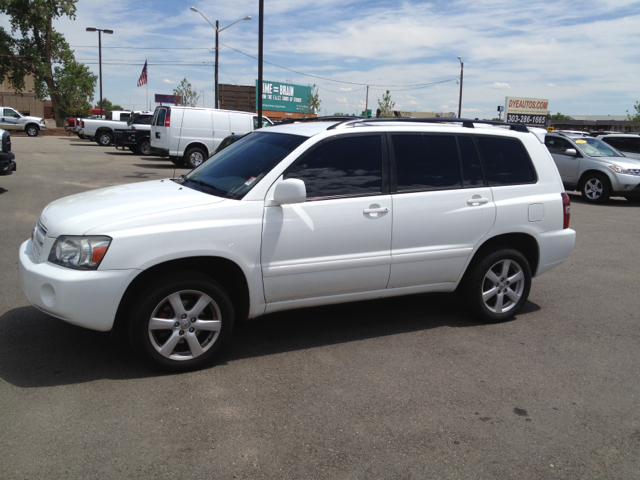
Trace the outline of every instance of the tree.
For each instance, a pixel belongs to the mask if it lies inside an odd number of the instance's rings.
[[[57,126],[63,126],[64,117],[60,109],[59,87],[53,69],[53,64],[60,64],[64,66],[74,60],[73,53],[63,35],[55,30],[52,25],[53,21],[65,15],[74,20],[77,0],[0,0],[0,12],[8,16],[11,27],[10,33],[0,26],[0,81],[7,79],[17,93],[22,93],[25,87],[24,79],[28,75],[33,75],[35,82],[35,94],[41,100],[47,96],[51,98],[53,114]]]
[[[390,91],[386,89],[386,93],[383,96],[381,100],[378,100],[379,112],[380,113],[375,116],[383,118],[390,118],[395,116],[393,110],[396,104],[391,99]]]
[[[125,109],[121,106],[116,104],[114,104],[106,98],[103,98],[102,103],[102,108],[104,109],[105,113],[105,114],[112,111],[121,111]],[[100,105],[99,100],[93,108],[99,109]]]
[[[571,117],[564,115],[559,112],[558,113],[551,115],[547,115],[547,119],[550,120],[571,120]]]
[[[307,103],[305,107],[305,114],[316,114],[320,111],[320,107],[321,101],[319,98],[319,89],[315,88],[315,94],[313,88],[308,96]]]
[[[182,105],[186,106],[195,107],[199,99],[199,95],[197,93],[197,87],[192,87],[185,77],[177,87],[173,91],[174,95],[183,97]]]
[[[89,116],[91,107],[90,103],[93,99],[97,76],[91,73],[88,67],[73,60],[61,66],[54,67],[54,80],[58,87],[58,91],[60,112],[63,117],[71,116],[75,117],[80,116]]]
[[[635,114],[633,116],[627,109],[627,117],[629,124],[630,130],[636,130],[640,129],[640,102],[637,101],[632,108],[635,110]]]

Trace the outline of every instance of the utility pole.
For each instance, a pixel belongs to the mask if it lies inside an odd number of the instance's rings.
[[[369,117],[368,116],[368,99],[369,87],[367,84],[366,93],[365,111],[365,118]]]

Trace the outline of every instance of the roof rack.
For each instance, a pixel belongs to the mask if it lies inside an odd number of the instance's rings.
[[[342,122],[352,120],[363,120],[363,117],[344,115],[345,116],[337,115],[332,116],[307,117],[299,118],[286,118],[276,124],[280,125],[301,122],[327,121],[340,121]]]
[[[340,126],[351,124],[384,122],[417,123],[462,123],[462,126],[466,128],[475,128],[474,124],[484,124],[500,126],[508,126],[512,130],[525,133],[529,132],[528,128],[523,124],[515,123],[509,123],[498,121],[470,119],[456,118],[366,118],[356,117],[356,119],[345,120],[329,127],[328,130],[334,129]]]

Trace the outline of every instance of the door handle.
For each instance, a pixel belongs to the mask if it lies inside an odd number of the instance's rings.
[[[489,199],[483,197],[477,196],[475,196],[470,199],[467,200],[467,204],[470,206],[474,206],[487,204],[489,201]]]
[[[370,208],[364,209],[363,213],[366,214],[371,214],[386,213],[390,210],[386,207],[379,207],[377,208]]]

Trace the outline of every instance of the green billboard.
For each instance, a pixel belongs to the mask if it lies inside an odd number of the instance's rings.
[[[262,104],[262,110],[267,110],[289,112],[305,112],[309,103],[309,98],[312,92],[312,87],[268,81],[263,81]],[[256,94],[258,89],[258,80],[256,80]],[[258,107],[256,95],[256,111]]]

